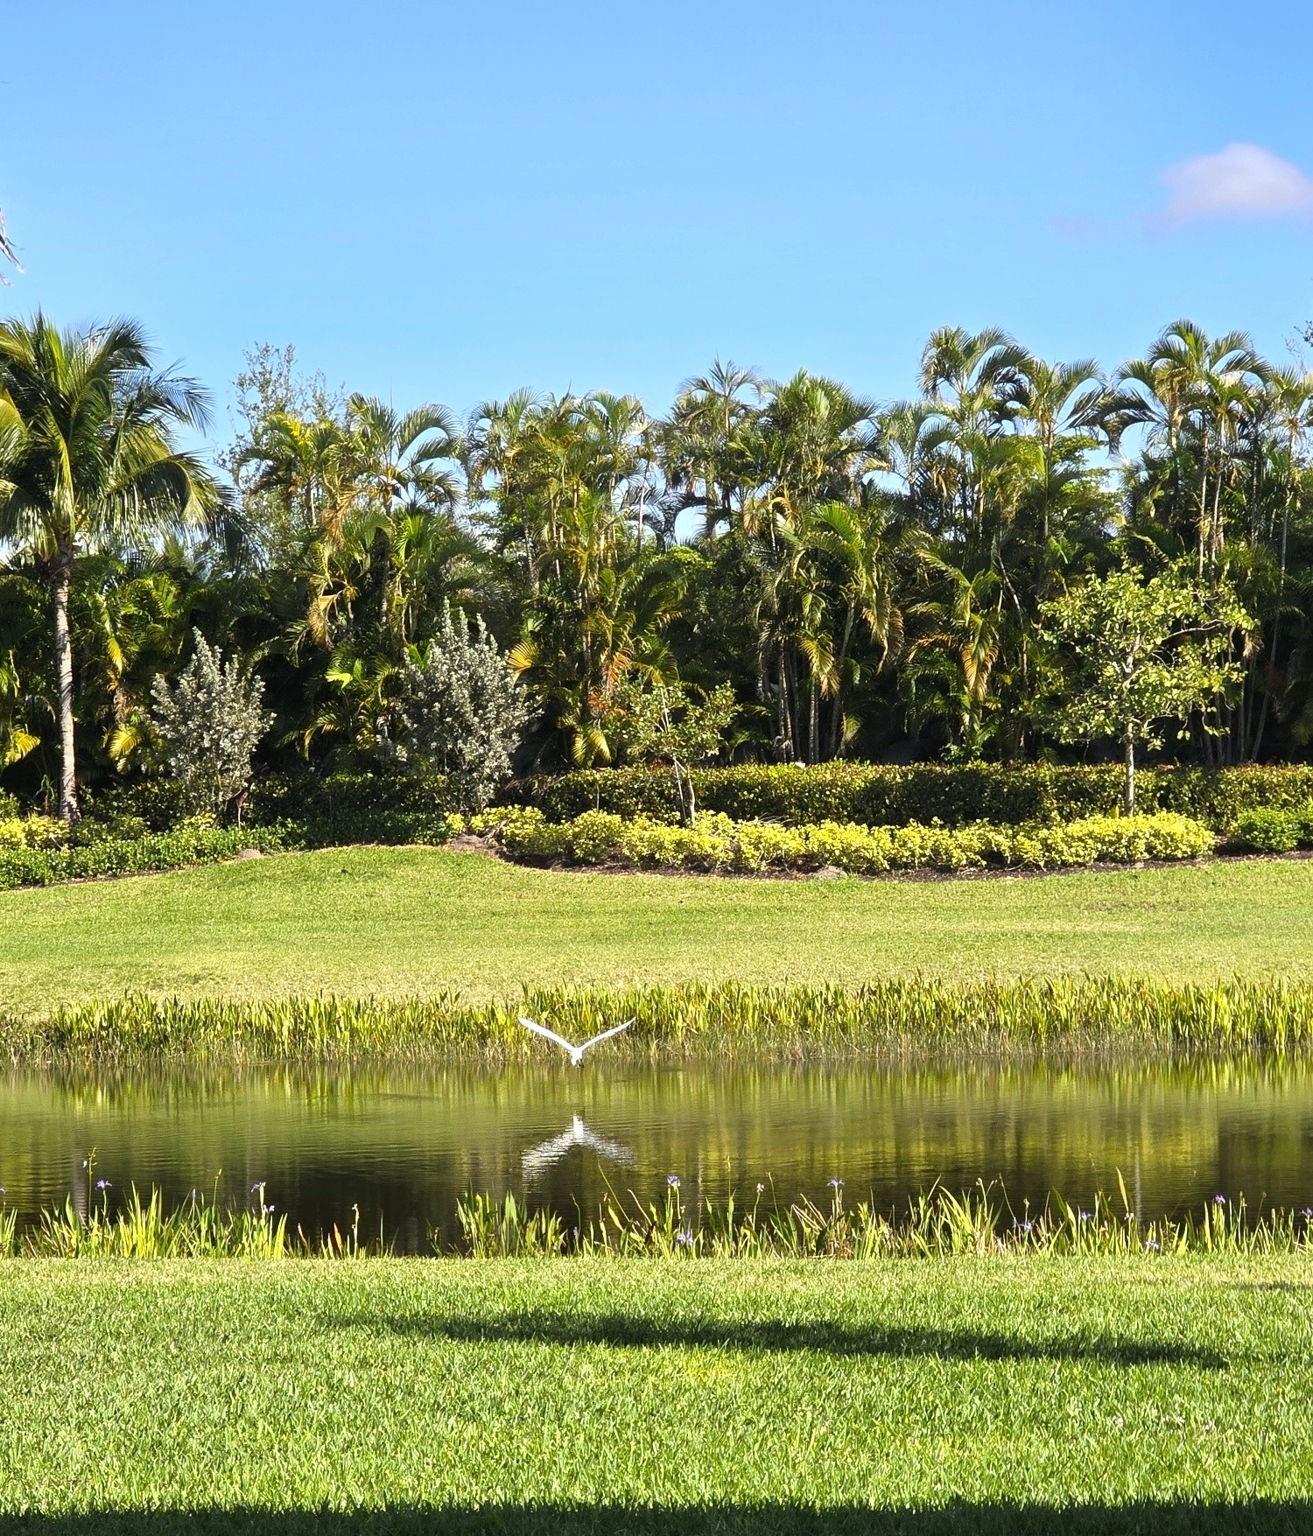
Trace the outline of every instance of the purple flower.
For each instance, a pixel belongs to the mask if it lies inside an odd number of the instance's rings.
[[[1078,1216],[1078,1220],[1083,1223],[1090,1221],[1093,1218],[1091,1212],[1084,1210],[1079,1210],[1077,1214]]]
[[[112,1187],[111,1181],[103,1178],[96,1181],[95,1187],[98,1191],[102,1191]]]
[[[667,1183],[670,1188],[677,1189],[680,1187],[680,1177],[674,1173],[667,1174]]]
[[[691,1247],[694,1242],[694,1237],[691,1231],[685,1230],[681,1230],[676,1233],[675,1240],[676,1245],[682,1247]]]
[[[263,1214],[267,1215],[273,1213],[276,1208],[274,1205],[270,1204],[262,1207]]]
[[[1015,1230],[1025,1233],[1030,1233],[1034,1228],[1034,1222],[1030,1220],[1024,1220],[1014,1219],[1013,1225]]]
[[[1160,1248],[1159,1243],[1152,1239],[1146,1239],[1142,1246],[1145,1251],[1158,1252]]]
[[[263,1189],[264,1185],[263,1181],[252,1184],[250,1191],[252,1193],[257,1193]]]
[[[1305,1207],[1300,1211],[1300,1215],[1307,1221],[1313,1221],[1313,1207]],[[1,1188],[0,1193],[5,1192]]]
[[[844,1182],[841,1178],[835,1177],[831,1177],[828,1181],[829,1187],[837,1191],[844,1187]]]
[[[1219,1193],[1213,1197],[1213,1204],[1218,1207],[1228,1205],[1228,1198],[1223,1194]]]

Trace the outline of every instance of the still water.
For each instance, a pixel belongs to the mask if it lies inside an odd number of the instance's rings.
[[[426,1249],[430,1228],[452,1236],[454,1203],[463,1192],[509,1190],[568,1215],[593,1212],[605,1190],[662,1199],[670,1172],[680,1175],[684,1197],[720,1199],[734,1189],[750,1198],[761,1181],[784,1202],[802,1193],[828,1201],[828,1180],[842,1177],[849,1200],[872,1195],[881,1207],[894,1207],[938,1179],[953,1190],[1000,1179],[1014,1201],[1042,1202],[1052,1189],[1086,1203],[1099,1188],[1114,1193],[1119,1170],[1145,1218],[1198,1207],[1217,1192],[1286,1207],[1313,1206],[1313,1061],[1064,1066],[1042,1063],[919,1065],[852,1063],[736,1068],[595,1063],[575,1072],[554,1061],[532,1069],[431,1066],[244,1067],[102,1077],[15,1072],[0,1078],[0,1185],[25,1219],[68,1196],[85,1199],[84,1161],[93,1150],[95,1174],[111,1181],[110,1202],[131,1185],[160,1187],[171,1204],[217,1187],[225,1200],[249,1202],[251,1185],[264,1183],[267,1200],[309,1233],[348,1223],[359,1206],[362,1236],[383,1233],[402,1250]]]

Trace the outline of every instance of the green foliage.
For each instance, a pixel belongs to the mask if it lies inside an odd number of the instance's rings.
[[[460,829],[461,820],[455,808],[456,798],[446,778],[341,770],[327,775],[304,772],[267,776],[253,785],[249,805],[251,822],[294,827],[299,847],[325,847],[358,844],[441,844]]]
[[[1122,800],[1122,773],[1117,767],[1029,765],[892,766],[836,762],[805,769],[778,765],[694,769],[691,776],[700,807],[740,820],[771,819],[794,825],[830,821],[896,825],[916,821],[959,825],[980,820],[1002,825],[1059,820],[1116,812]],[[1140,809],[1179,812],[1222,831],[1247,810],[1261,807],[1298,808],[1313,799],[1313,766],[1251,767],[1230,769],[1156,768],[1138,772]],[[592,809],[662,820],[678,817],[679,799],[673,774],[642,768],[578,772],[523,781],[510,787],[508,796],[537,807],[552,821],[566,821]]]
[[[1012,829],[979,822],[954,828],[913,823],[895,827],[826,822],[789,827],[767,822],[736,822],[720,814],[703,815],[693,828],[594,810],[566,823],[550,823],[522,809],[498,828],[496,836],[512,856],[533,859],[563,859],[582,864],[623,864],[641,867],[735,872],[808,871],[831,867],[855,874],[872,875],[898,870],[932,869],[946,871],[992,866],[1050,868],[1106,862],[1131,863],[1154,859],[1196,859],[1212,853],[1216,839],[1204,825],[1169,811],[1138,817],[1095,816],[1064,823],[1025,825]]]
[[[15,816],[0,819],[0,851],[11,850],[54,848],[66,842],[69,835],[67,824],[57,818],[34,816],[23,818]]]
[[[1168,572],[1147,579],[1127,566],[1101,578],[1089,578],[1040,606],[1041,621],[1067,661],[1061,675],[1060,696],[1048,721],[1060,741],[1090,741],[1111,737],[1122,744],[1125,762],[1124,806],[1128,813],[1135,809],[1135,752],[1138,745],[1161,747],[1163,723],[1183,721],[1215,704],[1228,688],[1240,681],[1244,671],[1233,655],[1237,635],[1252,623],[1232,591],[1218,580],[1208,585]]]
[[[272,853],[285,845],[285,834],[275,827],[220,828],[202,818],[169,831],[128,838],[106,837],[59,846],[7,848],[0,842],[0,890],[55,884],[67,881],[177,869],[229,859],[248,849]]]
[[[876,1260],[1041,1255],[1051,1258],[1245,1254],[1313,1254],[1313,1218],[1305,1211],[1252,1212],[1245,1200],[1207,1202],[1199,1211],[1163,1221],[1139,1221],[1123,1185],[1117,1198],[1098,1193],[1083,1210],[1054,1193],[1040,1210],[1009,1199],[1006,1190],[981,1184],[961,1194],[937,1185],[912,1197],[903,1211],[883,1211],[859,1197],[851,1204],[839,1179],[827,1204],[799,1198],[781,1205],[777,1193],[758,1186],[754,1199],[688,1202],[676,1182],[658,1202],[604,1195],[597,1213],[568,1224],[550,1212],[529,1210],[508,1193],[499,1202],[478,1193],[459,1202],[462,1251],[477,1259],[576,1256],[667,1260]]]
[[[234,659],[224,663],[219,648],[210,646],[198,630],[194,632],[194,656],[172,688],[164,677],[157,677],[153,690],[152,722],[160,742],[160,754],[171,778],[177,783],[181,805],[188,814],[224,815],[235,802],[239,805],[249,786],[255,749],[274,717],[262,709],[263,682]]]
[[[667,757],[676,768],[678,814],[691,823],[699,798],[683,768],[706,755],[814,765],[862,755],[969,763],[1071,759],[1076,741],[1125,752],[1173,735],[1182,760],[1216,766],[1304,756],[1313,737],[1313,377],[1265,363],[1241,333],[1212,337],[1179,320],[1111,379],[1090,359],[1046,362],[999,329],[940,328],[926,342],[913,398],[882,408],[805,369],[778,383],[726,362],[687,382],[661,421],[630,395],[515,396],[479,405],[466,427],[432,402],[408,411],[298,377],[291,349],[258,348],[238,382],[238,438],[222,456],[236,495],[221,499],[203,466],[171,446],[174,429],[205,414],[194,384],[152,371],[139,329],[129,323],[63,334],[42,317],[0,327],[0,521],[11,551],[0,581],[0,777],[43,806],[57,782],[62,815],[77,819],[80,781],[99,799],[116,772],[149,758],[148,679],[176,681],[193,624],[260,662],[276,727],[259,743],[257,774],[282,773],[298,750],[315,771],[376,763],[379,747],[410,751],[397,728],[405,675],[443,634],[447,605],[485,621],[524,684],[535,765]],[[909,810],[899,820],[1044,820],[1050,812],[980,804]],[[1118,636],[1144,645],[1133,688],[1112,661]],[[800,819],[883,821],[879,810],[831,806]],[[696,721],[677,700],[716,701],[715,720]],[[739,821],[776,812],[714,803]]]
[[[641,764],[668,763],[696,764],[717,755],[730,725],[738,711],[732,688],[723,683],[702,699],[692,699],[683,685],[658,682],[647,688],[631,680],[623,680],[613,690],[608,703],[608,730],[624,761]]]
[[[431,640],[422,660],[409,658],[399,680],[394,728],[379,750],[386,761],[425,777],[443,777],[460,809],[474,813],[485,808],[510,773],[511,759],[530,713],[530,704],[480,617],[472,634],[464,614],[455,615],[446,604],[438,634]]]
[[[1258,809],[1245,812],[1236,819],[1230,839],[1238,846],[1268,853],[1282,853],[1313,846],[1313,803],[1297,809]]]
[[[120,996],[49,1010],[36,1019],[0,1014],[0,1045],[18,1060],[132,1062],[179,1056],[257,1057],[262,1059],[474,1055],[500,1060],[533,1060],[539,1048],[517,1021],[520,1013],[546,1020],[569,1037],[586,1038],[624,1017],[636,1023],[612,1048],[620,1055],[794,1055],[801,1052],[905,1049],[918,1051],[1106,1048],[1224,1053],[1289,1052],[1313,1046],[1313,988],[1273,979],[1189,983],[1128,977],[1076,977],[934,981],[921,977],[887,979],[854,986],[694,983],[664,986],[530,986],[512,999],[472,1003],[456,989],[420,997],[295,996],[278,998]]]

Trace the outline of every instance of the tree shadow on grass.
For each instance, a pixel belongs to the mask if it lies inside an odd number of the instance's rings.
[[[955,1503],[936,1509],[869,1510],[845,1506],[818,1510],[789,1504],[704,1506],[617,1506],[519,1505],[477,1509],[405,1506],[349,1513],[243,1508],[223,1510],[128,1512],[96,1511],[70,1516],[0,1516],[0,1536],[243,1536],[482,1536],[741,1536],[1003,1536],[1306,1536],[1313,1527],[1313,1501],[1247,1501],[1206,1505],[1166,1500],[1125,1505],[1099,1504],[1070,1508],[1024,1504]]]
[[[1164,1364],[1209,1370],[1225,1370],[1229,1361],[1217,1352],[1181,1345],[1123,1338],[1078,1335],[1030,1340],[1000,1333],[908,1327],[845,1327],[828,1322],[736,1321],[701,1318],[654,1320],[617,1313],[581,1317],[529,1311],[500,1317],[449,1315],[344,1315],[328,1319],[329,1326],[375,1329],[409,1337],[477,1343],[516,1343],[601,1346],[621,1349],[674,1347],[759,1352],[810,1351],[845,1357],[928,1357],[964,1361],[1068,1361],[1129,1367]]]

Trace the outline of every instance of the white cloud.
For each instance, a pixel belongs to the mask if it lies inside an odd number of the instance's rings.
[[[1160,216],[1167,223],[1178,224],[1197,219],[1226,219],[1306,214],[1313,213],[1313,178],[1289,161],[1256,144],[1237,142],[1226,146],[1220,152],[1193,157],[1166,168],[1161,179],[1169,194]]]

